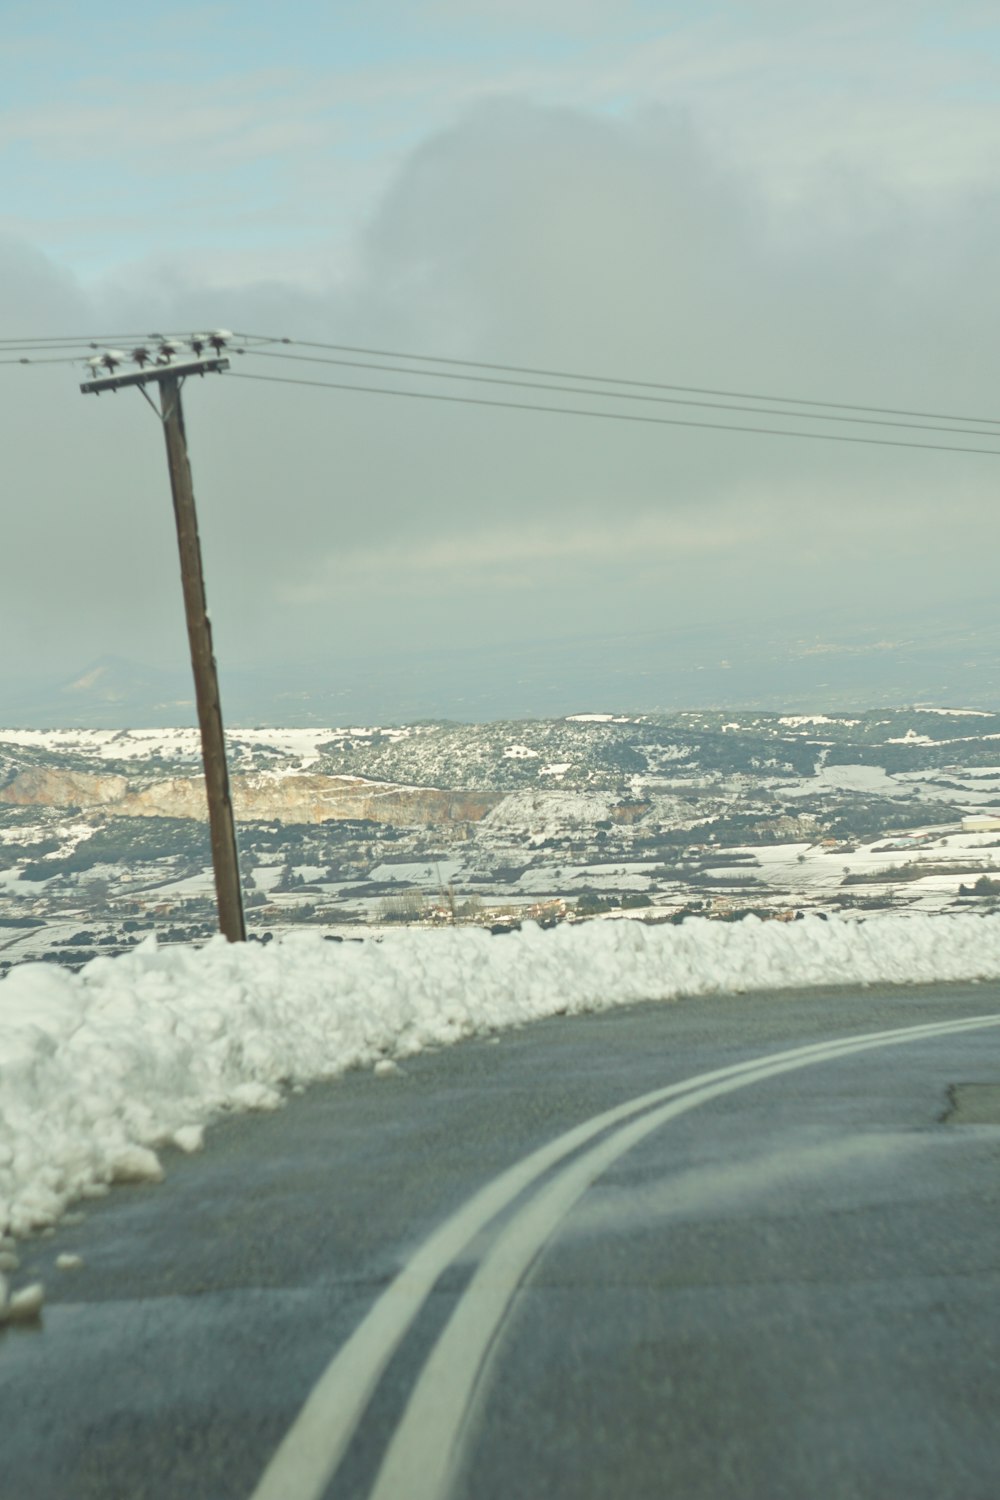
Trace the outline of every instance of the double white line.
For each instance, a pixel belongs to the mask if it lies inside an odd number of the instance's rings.
[[[418,1315],[439,1278],[487,1226],[525,1193],[526,1202],[512,1215],[489,1247],[422,1369],[385,1454],[369,1500],[443,1500],[449,1491],[473,1394],[504,1317],[528,1269],[560,1223],[598,1176],[660,1126],[708,1101],[778,1075],[861,1052],[999,1026],[1000,1014],[878,1032],[784,1051],[708,1072],[638,1097],[595,1116],[522,1159],[478,1191],[427,1239],[373,1306],[324,1372],[255,1488],[251,1500],[321,1500],[389,1362]],[[554,1167],[565,1164],[534,1192],[530,1192]]]

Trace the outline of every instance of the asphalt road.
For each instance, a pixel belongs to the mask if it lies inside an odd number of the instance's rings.
[[[1000,993],[998,985],[691,1000],[546,1023],[411,1060],[392,1078],[358,1074],[307,1092],[273,1115],[229,1118],[210,1130],[204,1156],[169,1155],[162,1186],[116,1190],[77,1223],[25,1244],[18,1281],[42,1277],[49,1291],[42,1326],[0,1336],[0,1495],[5,1500],[259,1500],[622,1497],[996,1500],[1000,1485]],[[80,1268],[56,1269],[63,1253],[82,1256]]]

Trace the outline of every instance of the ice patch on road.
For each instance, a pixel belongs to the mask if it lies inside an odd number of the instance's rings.
[[[853,1208],[863,1203],[884,1201],[884,1168],[900,1166],[906,1157],[927,1156],[928,1144],[923,1132],[866,1132],[831,1139],[828,1135],[805,1142],[778,1145],[769,1150],[736,1160],[704,1165],[623,1186],[607,1181],[575,1209],[569,1226],[574,1233],[636,1233],[668,1222],[747,1216],[757,1222],[767,1209],[792,1214],[808,1201],[812,1213],[830,1209],[831,1203]],[[922,1192],[919,1184],[899,1189],[900,1202]]]

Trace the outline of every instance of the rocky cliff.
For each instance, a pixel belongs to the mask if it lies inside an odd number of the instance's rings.
[[[237,820],[306,823],[348,819],[367,820],[403,826],[432,825],[479,821],[501,798],[488,792],[456,792],[432,788],[408,787],[344,777],[302,773],[277,776],[263,774],[235,775],[230,782]],[[0,792],[0,803],[21,806],[99,808],[106,813],[120,816],[207,819],[204,783],[201,777],[176,777],[134,783],[119,775],[32,768],[20,772]]]
[[[124,776],[113,774],[99,774],[33,766],[20,771],[0,789],[0,803],[21,806],[56,807],[104,807],[117,803],[128,791],[128,782]]]

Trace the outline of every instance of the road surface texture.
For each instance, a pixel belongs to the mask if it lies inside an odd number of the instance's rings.
[[[641,1006],[543,1023],[412,1059],[389,1078],[358,1073],[306,1092],[276,1114],[228,1117],[210,1130],[204,1156],[167,1155],[162,1186],[117,1189],[76,1223],[23,1244],[17,1284],[40,1277],[49,1289],[42,1324],[0,1335],[0,1495],[6,1500],[445,1500],[610,1499],[737,1500],[997,1500],[1000,1475],[1000,986],[739,995]],[[66,1253],[83,1258],[74,1270],[55,1266]]]

